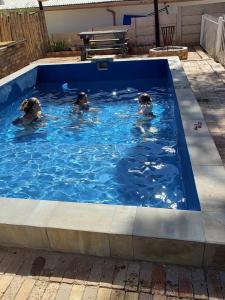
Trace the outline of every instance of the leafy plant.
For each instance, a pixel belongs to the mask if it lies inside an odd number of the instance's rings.
[[[63,41],[51,41],[50,44],[49,49],[50,47],[50,51],[56,52],[65,51],[69,50],[69,49],[66,44],[65,41],[61,40]]]

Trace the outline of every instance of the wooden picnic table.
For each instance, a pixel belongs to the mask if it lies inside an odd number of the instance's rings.
[[[83,46],[81,50],[81,60],[86,60],[87,57],[89,53],[93,52],[110,51],[115,51],[122,54],[123,56],[127,54],[128,50],[127,45],[127,39],[126,37],[128,29],[117,29],[113,30],[107,30],[91,31],[83,32],[79,33],[80,38],[83,40]]]

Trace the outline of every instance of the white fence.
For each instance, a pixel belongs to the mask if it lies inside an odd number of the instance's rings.
[[[208,54],[224,65],[225,65],[225,15],[220,17],[216,17],[209,15],[203,15],[202,18],[201,26],[200,45],[206,50]]]

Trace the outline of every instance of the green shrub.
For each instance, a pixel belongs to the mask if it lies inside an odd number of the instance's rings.
[[[50,44],[50,51],[57,52],[61,51],[65,51],[69,50],[69,49],[64,41],[51,41]]]

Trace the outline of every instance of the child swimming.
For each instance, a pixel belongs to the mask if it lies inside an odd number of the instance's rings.
[[[139,101],[140,106],[140,110],[139,110],[138,114],[143,114],[144,116],[152,118],[155,117],[152,111],[152,107],[153,107],[152,103],[152,99],[150,95],[147,93],[142,93],[139,97],[138,101]]]
[[[86,93],[84,92],[80,92],[77,97],[74,107],[73,112],[78,113],[82,113],[89,110],[88,98]]]
[[[41,105],[39,100],[35,97],[32,97],[28,99],[25,99],[22,103],[20,107],[20,110],[24,112],[24,115],[21,117],[19,117],[12,122],[13,125],[21,125],[25,126],[40,121],[42,117]]]

